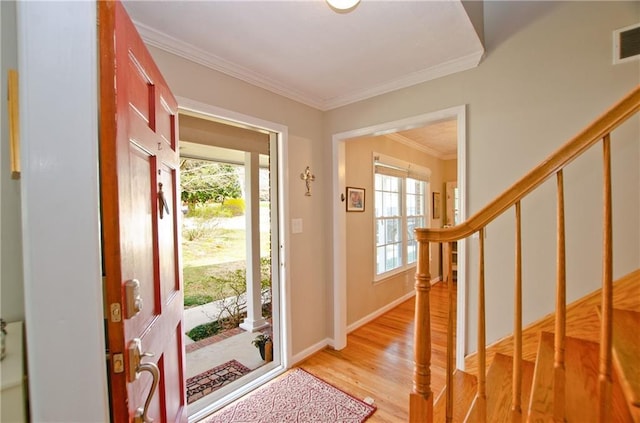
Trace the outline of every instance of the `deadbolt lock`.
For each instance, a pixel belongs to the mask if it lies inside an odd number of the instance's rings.
[[[140,294],[140,282],[136,279],[132,279],[125,282],[125,298],[126,302],[125,307],[125,318],[129,319],[135,316],[142,310],[143,306],[143,302],[142,298]]]

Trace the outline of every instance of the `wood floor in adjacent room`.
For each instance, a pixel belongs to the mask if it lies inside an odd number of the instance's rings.
[[[413,298],[349,334],[347,340],[347,347],[339,351],[327,348],[313,355],[297,365],[359,399],[370,397],[374,399],[377,410],[366,423],[408,421],[409,395],[412,389],[413,354],[414,300]],[[431,295],[432,353],[432,389],[436,396],[445,385],[446,325],[447,319],[447,291],[445,283],[439,282],[432,286]]]

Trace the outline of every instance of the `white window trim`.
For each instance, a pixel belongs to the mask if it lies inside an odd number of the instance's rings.
[[[406,199],[406,178],[422,180],[425,182],[424,197],[424,209],[425,227],[430,227],[431,223],[430,186],[431,171],[429,168],[408,162],[389,156],[375,152],[373,152],[372,183],[374,199],[373,234],[374,234],[373,253],[373,284],[379,284],[399,274],[400,274],[417,267],[417,262],[407,264],[407,240],[405,235],[407,230]],[[377,275],[377,239],[375,236],[377,233],[377,223],[378,219],[375,215],[375,163],[379,162],[389,166],[407,171],[407,176],[402,178],[401,199],[401,216],[402,252],[402,265],[398,267],[383,273]],[[408,174],[413,172],[414,176],[420,175],[418,177],[412,177]]]

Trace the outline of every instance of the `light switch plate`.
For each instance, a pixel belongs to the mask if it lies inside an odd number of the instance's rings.
[[[300,218],[296,218],[291,220],[291,229],[293,234],[302,233],[303,231],[303,220]]]

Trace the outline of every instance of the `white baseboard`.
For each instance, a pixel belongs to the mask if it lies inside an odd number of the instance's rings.
[[[328,338],[327,338],[319,342],[292,356],[291,360],[292,366],[302,361],[312,355],[328,346],[333,347],[333,340]]]
[[[347,333],[351,333],[353,331],[379,317],[385,313],[396,307],[402,303],[415,296],[415,291],[412,291],[370,314],[359,320],[347,326]]]
[[[347,326],[347,333],[351,332],[379,317],[402,303],[415,296],[415,291],[412,291],[397,299],[367,316],[352,324]],[[319,351],[328,346],[334,348],[335,344],[333,338],[327,338],[307,348],[291,357],[291,362],[293,366]],[[431,285],[441,281],[441,277],[439,276],[436,278],[431,280]]]
[[[415,291],[411,291],[403,296],[385,306],[366,316],[358,321],[353,323],[347,327],[347,333],[349,333],[368,323],[401,304],[402,303],[415,296]],[[436,278],[431,280],[431,285],[441,281],[441,277],[439,276]]]

